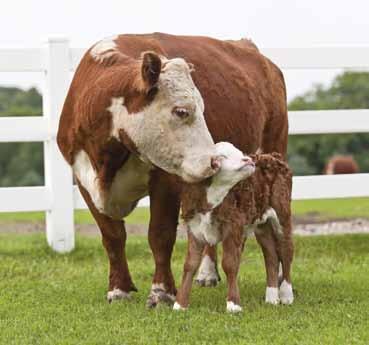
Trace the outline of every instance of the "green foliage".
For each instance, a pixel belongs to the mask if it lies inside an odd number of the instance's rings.
[[[133,279],[139,290],[130,301],[108,304],[106,300],[108,262],[99,237],[77,237],[77,249],[69,255],[58,255],[50,250],[43,235],[0,234],[0,344],[217,344],[368,344],[369,334],[368,322],[369,302],[368,295],[369,235],[295,237],[296,255],[293,268],[293,281],[296,299],[292,306],[272,306],[264,304],[265,280],[264,264],[260,248],[254,239],[248,239],[241,266],[240,281],[241,302],[245,311],[240,315],[231,315],[225,312],[226,285],[224,273],[219,287],[211,289],[194,287],[189,310],[185,312],[176,312],[163,306],[155,310],[146,310],[145,303],[150,288],[154,265],[146,237],[129,237],[127,241],[127,254]],[[177,284],[181,275],[186,247],[185,241],[177,241],[173,256],[172,265]]]
[[[290,165],[296,175],[321,174],[327,161],[332,155],[339,154],[348,154],[353,156],[359,165],[361,172],[365,172],[369,171],[369,134],[333,134],[328,135],[311,135],[289,136],[289,142],[288,155]],[[369,109],[369,73],[345,72],[335,78],[331,85],[326,88],[320,85],[314,86],[312,90],[292,100],[289,105],[289,110],[316,110],[339,109]]]
[[[43,169],[43,143],[0,143],[0,187],[42,185],[44,184]],[[0,116],[36,116],[42,114],[42,97],[35,87],[26,91],[16,88],[0,87]]]

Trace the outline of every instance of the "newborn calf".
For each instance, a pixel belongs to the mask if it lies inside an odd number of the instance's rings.
[[[205,244],[213,245],[222,241],[223,249],[222,266],[228,280],[227,312],[238,312],[242,311],[237,279],[242,252],[247,235],[253,231],[264,255],[267,277],[266,302],[274,304],[292,304],[293,296],[290,274],[290,270],[293,254],[293,247],[291,233],[291,215],[290,206],[292,182],[292,174],[286,163],[281,160],[279,154],[268,154],[254,155],[252,159],[244,154],[230,143],[223,142],[216,144],[217,153],[220,157],[220,168],[217,174],[203,182],[184,186],[181,198],[182,216],[188,231],[188,250],[183,273],[182,283],[177,295],[173,309],[186,309],[188,306],[193,277],[201,261],[201,255]],[[282,277],[277,277],[280,264],[282,268]]]

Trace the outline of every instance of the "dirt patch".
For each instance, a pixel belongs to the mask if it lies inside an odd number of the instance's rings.
[[[308,223],[308,218],[302,219],[299,217],[300,222],[294,219],[294,234],[306,236],[311,235],[349,234],[360,233],[369,233],[369,219],[334,220],[324,222],[312,219]],[[44,222],[8,222],[6,223],[0,223],[0,233],[32,233],[45,231],[45,226]],[[76,228],[77,233],[90,236],[95,236],[100,235],[98,227],[94,224],[78,224]],[[127,224],[126,227],[128,235],[147,235],[148,227],[147,225],[139,225]],[[186,232],[182,225],[178,225],[177,238],[186,238]]]

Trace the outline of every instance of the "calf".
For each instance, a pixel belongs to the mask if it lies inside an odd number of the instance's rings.
[[[214,245],[221,241],[223,245],[222,266],[227,277],[228,284],[227,311],[232,312],[238,312],[242,311],[237,280],[241,256],[247,235],[253,231],[263,251],[266,266],[267,282],[265,301],[272,304],[292,304],[293,296],[290,274],[290,270],[293,254],[293,246],[291,234],[291,215],[290,206],[292,182],[292,174],[286,163],[282,161],[280,154],[270,154],[252,155],[253,159],[245,155],[230,143],[222,142],[215,145],[219,157],[220,171],[211,178],[199,183],[191,185],[185,185],[182,192],[182,216],[188,231],[188,250],[184,268],[182,283],[177,295],[174,309],[186,309],[189,304],[189,297],[193,277],[201,261],[201,254],[205,245]],[[282,267],[282,277],[278,280],[278,272],[280,262]]]

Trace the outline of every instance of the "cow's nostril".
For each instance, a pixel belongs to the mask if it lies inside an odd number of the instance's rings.
[[[218,170],[220,167],[220,162],[219,157],[215,156],[216,157],[212,157],[211,160],[211,168],[215,170]]]

